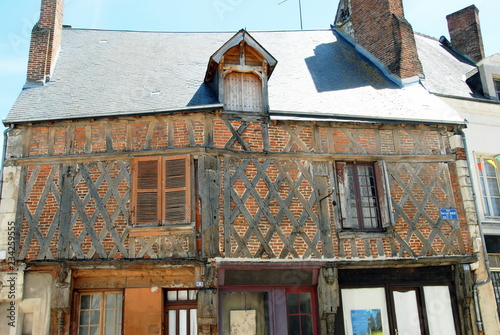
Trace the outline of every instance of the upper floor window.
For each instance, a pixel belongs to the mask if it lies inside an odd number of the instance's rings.
[[[492,157],[478,157],[476,162],[477,164],[480,183],[484,213],[484,217],[500,219],[500,183],[499,185],[500,177],[500,161]]]
[[[133,180],[133,214],[135,224],[146,224],[157,225],[179,223],[186,223],[190,222],[191,201],[190,186],[190,158],[187,154],[180,156],[169,156],[143,157],[135,158],[133,164],[134,177]]]
[[[387,192],[384,180],[384,169],[381,162],[372,163],[339,162],[336,164],[341,211],[341,223],[343,229],[376,230],[381,230],[384,224],[389,224],[389,211],[387,199]]]

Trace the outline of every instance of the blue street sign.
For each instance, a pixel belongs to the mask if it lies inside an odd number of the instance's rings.
[[[443,220],[458,220],[458,214],[457,209],[440,209],[440,218]]]

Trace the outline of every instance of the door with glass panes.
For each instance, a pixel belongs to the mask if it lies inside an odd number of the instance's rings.
[[[247,288],[238,287],[237,289],[226,288],[222,290],[220,298],[220,334],[248,335],[252,334],[263,335],[279,335],[283,334],[312,335],[318,334],[316,295],[314,289],[298,289],[297,287]]]

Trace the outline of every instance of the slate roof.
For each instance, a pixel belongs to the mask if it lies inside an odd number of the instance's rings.
[[[235,33],[170,33],[90,30],[64,28],[61,50],[52,79],[46,85],[23,90],[4,122],[11,123],[143,114],[191,109],[196,110],[222,108],[214,91],[203,81],[210,56],[232,37]],[[418,83],[401,88],[389,80],[370,62],[333,30],[316,30],[314,31],[254,32],[249,33],[279,61],[269,81],[269,96],[270,112],[280,117],[284,115],[381,119],[422,120],[439,123],[462,123],[463,119],[453,110]],[[465,65],[457,71],[457,59],[446,54],[437,41],[417,35],[417,46],[423,57],[422,61],[426,75],[423,85],[432,92],[464,96],[468,94],[466,87],[458,82],[459,72],[469,69]],[[440,83],[444,77],[450,79]]]
[[[458,97],[470,98],[474,97],[473,93],[465,81],[467,72],[476,69],[476,66],[459,54],[447,48],[433,38],[416,34],[415,37],[419,58],[422,64],[425,78],[421,80],[422,84],[429,92]]]

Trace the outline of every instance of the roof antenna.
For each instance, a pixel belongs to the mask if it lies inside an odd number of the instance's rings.
[[[299,10],[300,20],[300,24],[301,30],[303,30],[302,15],[301,4],[301,0],[299,0]],[[283,3],[288,1],[289,0],[284,0],[280,2],[277,4],[279,5]]]

